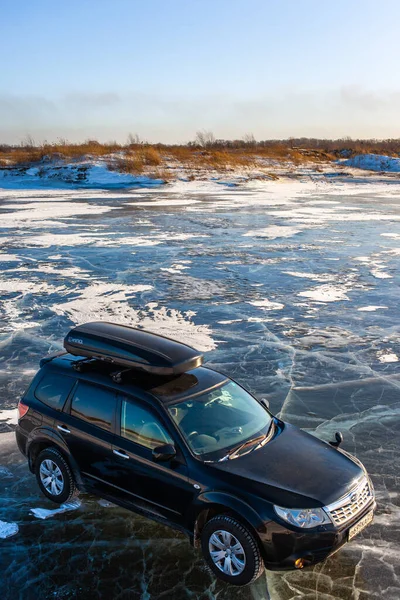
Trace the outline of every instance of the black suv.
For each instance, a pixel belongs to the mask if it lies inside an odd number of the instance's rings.
[[[328,444],[271,415],[266,400],[258,401],[239,384],[218,372],[201,366],[202,356],[190,347],[148,332],[109,323],[91,323],[74,328],[64,341],[66,352],[44,358],[39,371],[19,404],[19,421],[16,433],[19,448],[26,457],[43,493],[54,502],[64,503],[80,491],[92,492],[127,508],[182,530],[196,546],[200,545],[208,565],[219,578],[234,585],[244,585],[256,579],[264,569],[302,568],[325,559],[372,521],[375,505],[373,488],[366,470],[359,461],[339,448],[340,438]]]

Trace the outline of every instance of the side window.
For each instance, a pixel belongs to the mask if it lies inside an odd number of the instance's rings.
[[[155,415],[149,410],[131,401],[127,401],[122,399],[121,422],[121,436],[130,440],[147,448],[152,449],[158,446],[169,443],[172,444],[174,443],[169,434]]]
[[[57,410],[62,410],[63,407],[68,395],[72,388],[75,382],[73,378],[55,373],[47,373],[40,381],[34,392],[36,398],[48,406]]]
[[[115,393],[106,389],[80,382],[72,400],[71,409],[71,415],[110,432],[116,407],[116,397]]]

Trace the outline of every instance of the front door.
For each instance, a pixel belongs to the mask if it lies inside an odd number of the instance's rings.
[[[162,418],[153,408],[130,397],[121,396],[116,426],[116,434],[113,445],[113,456],[115,467],[113,474],[113,483],[126,500],[138,507],[174,523],[179,524],[184,524],[184,515],[192,501],[194,489],[188,480],[188,471],[185,460],[176,441],[172,436],[167,425]],[[166,462],[155,462],[151,451],[156,447],[169,442],[174,445],[177,451],[176,458]]]

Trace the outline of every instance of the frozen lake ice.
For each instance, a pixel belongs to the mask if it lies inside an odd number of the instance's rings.
[[[206,182],[179,183],[161,188],[120,190],[0,190],[0,336],[2,368],[0,378],[0,590],[5,598],[39,598],[246,599],[396,600],[400,599],[400,506],[399,483],[400,462],[399,329],[400,184],[395,181],[305,181],[254,183],[232,188]],[[209,364],[237,379],[257,395],[269,397],[273,412],[324,439],[331,439],[337,429],[344,433],[344,447],[365,463],[376,488],[378,508],[374,523],[326,562],[301,572],[268,573],[248,588],[234,589],[214,580],[183,536],[162,526],[84,494],[76,505],[54,514],[44,511],[58,508],[42,497],[14,441],[15,407],[43,355],[59,348],[70,325],[96,319],[105,319],[144,327],[180,339],[204,351]]]

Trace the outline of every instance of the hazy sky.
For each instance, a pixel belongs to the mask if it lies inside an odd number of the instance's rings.
[[[257,139],[296,136],[341,137],[400,137],[400,79],[399,56],[400,0],[213,0],[53,0],[2,0],[0,27],[0,142],[17,143],[28,134],[40,141],[65,137],[74,142],[93,136],[102,141],[115,139],[125,142],[129,131],[151,141],[178,142],[192,140],[198,129],[212,130],[217,137],[238,138],[251,131]]]

